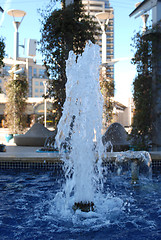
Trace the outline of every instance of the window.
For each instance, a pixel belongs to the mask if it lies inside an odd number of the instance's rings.
[[[40,93],[43,93],[44,91],[45,90],[41,88],[40,91]]]
[[[109,2],[105,2],[105,8],[109,8],[110,7]]]
[[[8,71],[11,69],[11,66],[5,66],[3,69],[3,74],[7,76],[9,76],[10,75]]]
[[[35,86],[38,86],[39,84],[39,82],[37,81],[35,81]]]
[[[38,93],[38,88],[35,88],[35,92]]]
[[[39,69],[39,77],[42,78],[43,78],[45,70],[43,69]]]
[[[40,86],[43,86],[43,82],[40,82]]]
[[[45,69],[39,69],[39,77],[42,78],[47,78],[45,71]]]
[[[28,69],[29,74],[29,78],[32,79],[32,68],[33,67],[29,66],[29,71]]]
[[[33,70],[33,76],[36,77],[37,75],[37,69],[35,67]]]
[[[102,7],[102,4],[90,4],[91,7]]]
[[[107,52],[107,55],[112,55],[112,52]]]

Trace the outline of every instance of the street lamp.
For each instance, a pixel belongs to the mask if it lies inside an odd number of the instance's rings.
[[[43,81],[44,87],[44,98],[45,96],[44,104],[44,125],[46,128],[47,111],[47,104],[46,100],[47,86],[47,82],[45,81]]]
[[[3,14],[4,11],[2,7],[0,7],[0,12],[2,12]]]
[[[148,13],[145,13],[141,15],[141,17],[143,21],[143,32],[145,32],[147,27],[148,26],[146,26],[149,15]],[[136,3],[135,6],[136,8],[142,3],[140,2],[138,3]]]
[[[100,25],[102,32],[102,64],[106,63],[106,59],[107,57],[106,58],[107,53],[106,46],[107,42],[106,44],[106,32],[107,26],[109,22],[109,20],[113,18],[113,14],[112,14],[109,12],[99,12],[101,13],[96,13],[95,16],[97,18],[98,22]]]
[[[14,38],[14,60],[17,60],[19,56],[19,34],[18,29],[23,19],[26,14],[26,12],[21,10],[17,10],[11,9],[13,10],[9,10],[7,11],[8,15],[12,16],[14,20],[13,24],[14,24],[15,29]],[[16,18],[21,18],[21,21],[16,21],[15,17]]]

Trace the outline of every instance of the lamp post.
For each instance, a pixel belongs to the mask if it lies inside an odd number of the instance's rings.
[[[149,15],[148,13],[143,13],[145,14],[141,15],[141,17],[143,21],[143,32],[145,32],[147,28],[147,22]],[[135,6],[136,8],[142,3],[140,2],[138,3],[136,3]]]
[[[45,97],[44,104],[44,126],[46,127],[47,111],[47,105],[46,98],[47,86],[47,82],[45,81],[43,82],[44,86],[44,93]]]
[[[112,14],[109,12],[102,12],[98,13],[94,16],[97,18],[98,22],[100,25],[102,32],[102,64],[105,64],[106,62],[107,57],[106,56],[107,52],[106,45],[107,44],[106,41],[106,32],[107,26],[109,22],[109,20],[113,18],[113,14]]]
[[[8,15],[12,16],[14,21],[13,20],[14,29],[15,27],[14,40],[14,62],[13,67],[9,73],[11,74],[13,73],[14,75],[13,80],[15,81],[17,80],[17,76],[19,76],[19,74],[23,73],[23,69],[19,69],[18,65],[16,63],[17,58],[18,60],[19,54],[19,34],[18,30],[21,23],[23,19],[26,14],[26,12],[25,11],[12,9],[7,11]],[[16,130],[16,96],[18,93],[14,82],[14,107],[13,105],[14,109],[13,119],[14,121],[14,134]],[[21,18],[21,21],[18,21],[15,19],[20,18]]]
[[[0,12],[2,12],[3,14],[4,11],[2,7],[0,7]]]
[[[109,22],[109,20],[113,18],[113,13],[112,15],[111,11],[107,11],[109,12],[100,12],[95,14],[95,18],[96,17],[99,24],[101,28],[102,32],[102,63],[101,67],[102,69],[101,78],[102,83],[102,87],[103,89],[107,88],[103,86],[106,86],[105,81],[112,81],[108,78],[107,80],[107,70],[106,70],[108,65],[107,60],[107,38],[106,34],[107,26]],[[107,120],[106,122],[107,109],[104,108],[103,115],[103,127],[105,130]],[[104,101],[112,97],[109,94],[105,93],[103,93],[103,95]]]
[[[18,30],[21,23],[23,19],[26,14],[26,12],[21,10],[17,10],[11,9],[13,10],[9,10],[7,11],[8,15],[12,16],[14,20],[13,23],[15,29],[14,38],[14,60],[17,60],[19,56],[19,34]],[[21,21],[16,21],[16,18],[21,18]]]

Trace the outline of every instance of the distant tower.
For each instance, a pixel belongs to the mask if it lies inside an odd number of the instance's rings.
[[[110,14],[113,17],[109,19],[108,24],[106,27],[106,59],[108,62],[112,60],[114,57],[114,11],[112,7],[110,7],[110,4],[108,0],[82,0],[82,2],[84,6],[85,11],[90,14],[96,22],[97,22],[100,29],[100,35],[96,37],[97,42],[100,46],[101,47],[100,54],[102,57],[102,33],[101,28],[95,16],[96,16],[96,14],[103,12]],[[109,67],[109,71],[108,76],[114,79],[114,65],[111,64]]]
[[[102,59],[106,59],[108,63],[109,62],[114,58],[114,11],[112,7],[110,7],[110,5],[109,0],[82,0],[86,13],[90,14],[97,23],[100,28],[100,35],[96,37],[97,42],[100,46],[101,47],[100,52],[101,57],[102,55]],[[105,38],[102,38],[102,34],[101,28],[95,16],[100,12],[104,12],[107,13],[113,17],[109,19],[108,24],[106,27],[106,40],[106,44],[101,41],[105,39]],[[107,67],[109,68],[108,76],[114,79],[114,66],[115,65],[111,64]],[[66,6],[68,6],[70,4],[74,3],[74,0],[66,0]],[[102,51],[102,45],[104,45],[104,50],[106,45],[106,57],[105,55]]]

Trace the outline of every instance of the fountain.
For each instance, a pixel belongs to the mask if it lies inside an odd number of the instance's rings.
[[[102,142],[102,136],[101,132],[102,128],[102,121],[103,101],[99,83],[99,69],[100,63],[99,50],[99,46],[93,44],[90,42],[86,44],[84,53],[78,58],[76,63],[76,57],[74,53],[70,52],[67,62],[67,67],[66,100],[64,104],[63,114],[58,125],[58,130],[56,138],[57,146],[61,153],[64,163],[66,183],[64,190],[64,194],[68,202],[71,196],[73,201],[72,207],[74,211],[79,210],[83,212],[95,211],[95,199],[97,195],[101,196],[103,186],[102,163],[102,159],[106,160],[111,157],[105,153],[105,148]],[[150,155],[143,153],[126,152],[122,153],[111,154],[115,158],[115,162],[118,166],[118,172],[121,172],[121,163],[131,162],[132,180],[133,183],[137,183],[139,176],[139,166],[143,158],[143,160],[149,167],[151,163]],[[145,159],[148,159],[146,163]]]
[[[102,98],[98,81],[99,73],[98,68],[100,63],[98,46],[88,43],[84,52],[75,63],[75,56],[71,51],[67,65],[67,73],[68,81],[66,85],[67,91],[67,97],[64,106],[63,115],[59,123],[56,139],[57,146],[53,145],[54,138],[48,139],[47,150],[51,145],[55,149],[59,148],[60,152],[55,154],[64,161],[64,171],[59,171],[52,170],[48,172],[37,170],[12,171],[8,172],[1,170],[0,198],[1,198],[0,211],[0,216],[1,228],[0,235],[1,239],[41,239],[45,240],[54,239],[118,239],[123,240],[136,239],[160,239],[161,195],[161,174],[157,175],[152,178],[145,177],[145,175],[141,175],[143,169],[148,173],[151,166],[151,162],[149,153],[128,151],[124,152],[104,152],[101,133],[102,123]],[[111,171],[107,170],[110,163],[115,169]],[[127,166],[131,168],[131,172],[127,170]]]
[[[69,153],[62,156],[66,167],[66,179],[73,178],[73,184],[70,188],[71,192],[74,190],[74,194],[75,202],[73,208],[75,210],[79,208],[83,211],[89,211],[94,209],[94,205],[93,201],[96,183],[98,181],[97,176],[98,174],[100,179],[100,172],[101,158],[103,150],[101,131],[102,127],[102,113],[103,99],[100,91],[99,78],[99,69],[100,63],[99,50],[99,46],[89,43],[88,43],[82,56],[79,57],[76,64],[76,57],[74,53],[70,52],[68,61],[67,62],[67,73],[66,96],[66,100],[64,106],[63,114],[58,126],[58,133],[56,139],[58,148],[64,150],[63,146],[68,146]]]

